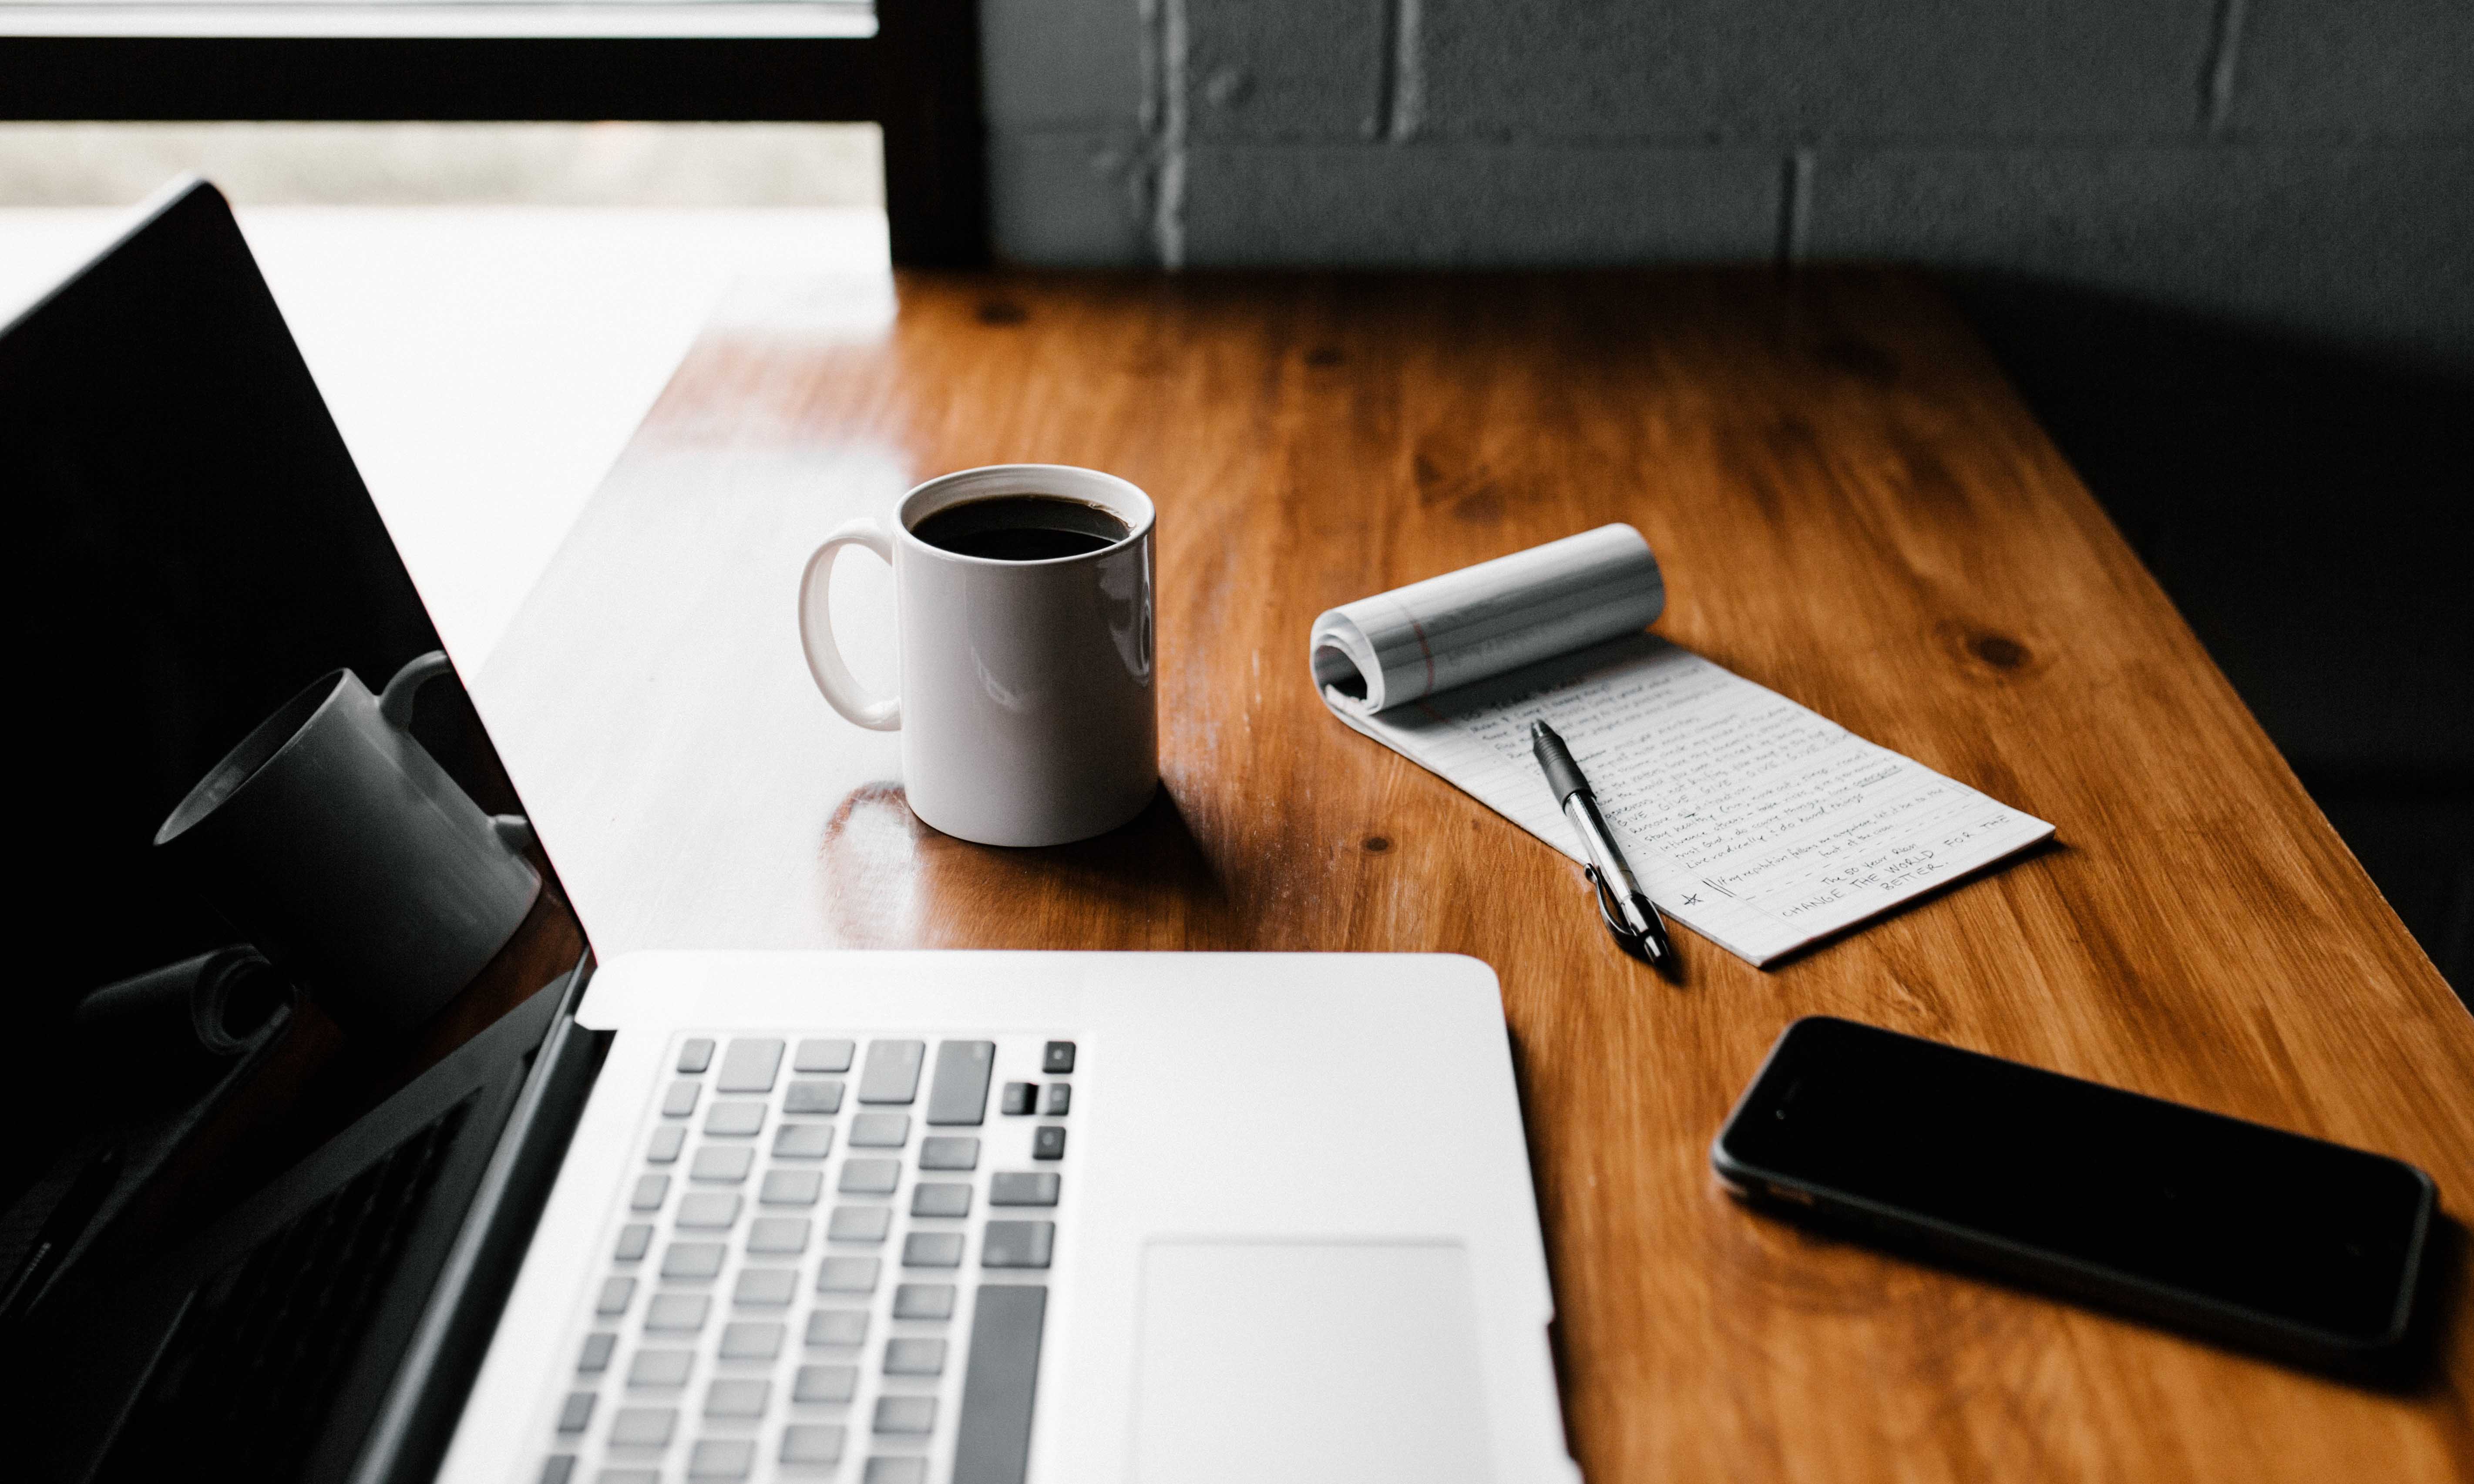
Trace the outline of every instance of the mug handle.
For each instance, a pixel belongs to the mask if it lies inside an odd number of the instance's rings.
[[[406,663],[387,683],[378,696],[377,708],[382,720],[417,746],[419,742],[408,731],[418,693],[431,680],[453,673],[451,663],[444,650],[432,650]],[[528,820],[521,814],[490,815],[491,831],[509,853],[521,857],[536,840]]]
[[[418,693],[430,681],[452,672],[452,667],[445,651],[441,649],[427,652],[406,663],[385,685],[378,698],[378,708],[381,718],[398,732],[408,732]]]
[[[891,541],[884,527],[873,519],[861,518],[850,522],[831,533],[809,559],[801,582],[799,600],[800,634],[807,662],[817,688],[837,713],[860,727],[881,731],[897,730],[901,726],[899,697],[867,697],[841,658],[830,618],[830,579],[835,556],[843,545],[861,545],[890,566],[894,560]]]

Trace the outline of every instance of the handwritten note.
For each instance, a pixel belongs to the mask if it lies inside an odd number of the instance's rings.
[[[1408,756],[1578,861],[1582,853],[1533,759],[1526,725],[1541,716],[1564,737],[1642,884],[1661,910],[1757,965],[1821,938],[2052,835],[2054,827],[1856,736],[1784,697],[1664,641],[1637,632],[1376,714],[1327,691],[1335,716]]]

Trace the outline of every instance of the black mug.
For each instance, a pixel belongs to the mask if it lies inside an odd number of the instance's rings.
[[[522,854],[531,833],[521,815],[487,815],[406,730],[419,688],[452,671],[445,653],[436,650],[406,664],[376,697],[350,669],[327,673],[269,717],[199,782],[160,827],[154,843],[179,862],[208,900],[340,1022],[354,1030],[400,1031],[420,1024],[475,977],[523,922],[542,888],[541,878]]]

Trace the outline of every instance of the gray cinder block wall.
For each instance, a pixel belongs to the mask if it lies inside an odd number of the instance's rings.
[[[1007,259],[1042,264],[1450,266],[1888,258],[2001,274],[2165,304],[2364,351],[2462,370],[2474,364],[2474,4],[2468,0],[982,0],[996,243]]]

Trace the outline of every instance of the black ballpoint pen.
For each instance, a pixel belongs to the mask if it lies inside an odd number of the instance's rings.
[[[1664,972],[1673,973],[1677,967],[1676,954],[1661,916],[1637,881],[1599,811],[1589,785],[1558,734],[1544,720],[1534,720],[1530,729],[1534,753],[1564,815],[1571,822],[1591,864],[1584,871],[1597,891],[1602,918],[1621,947]]]

